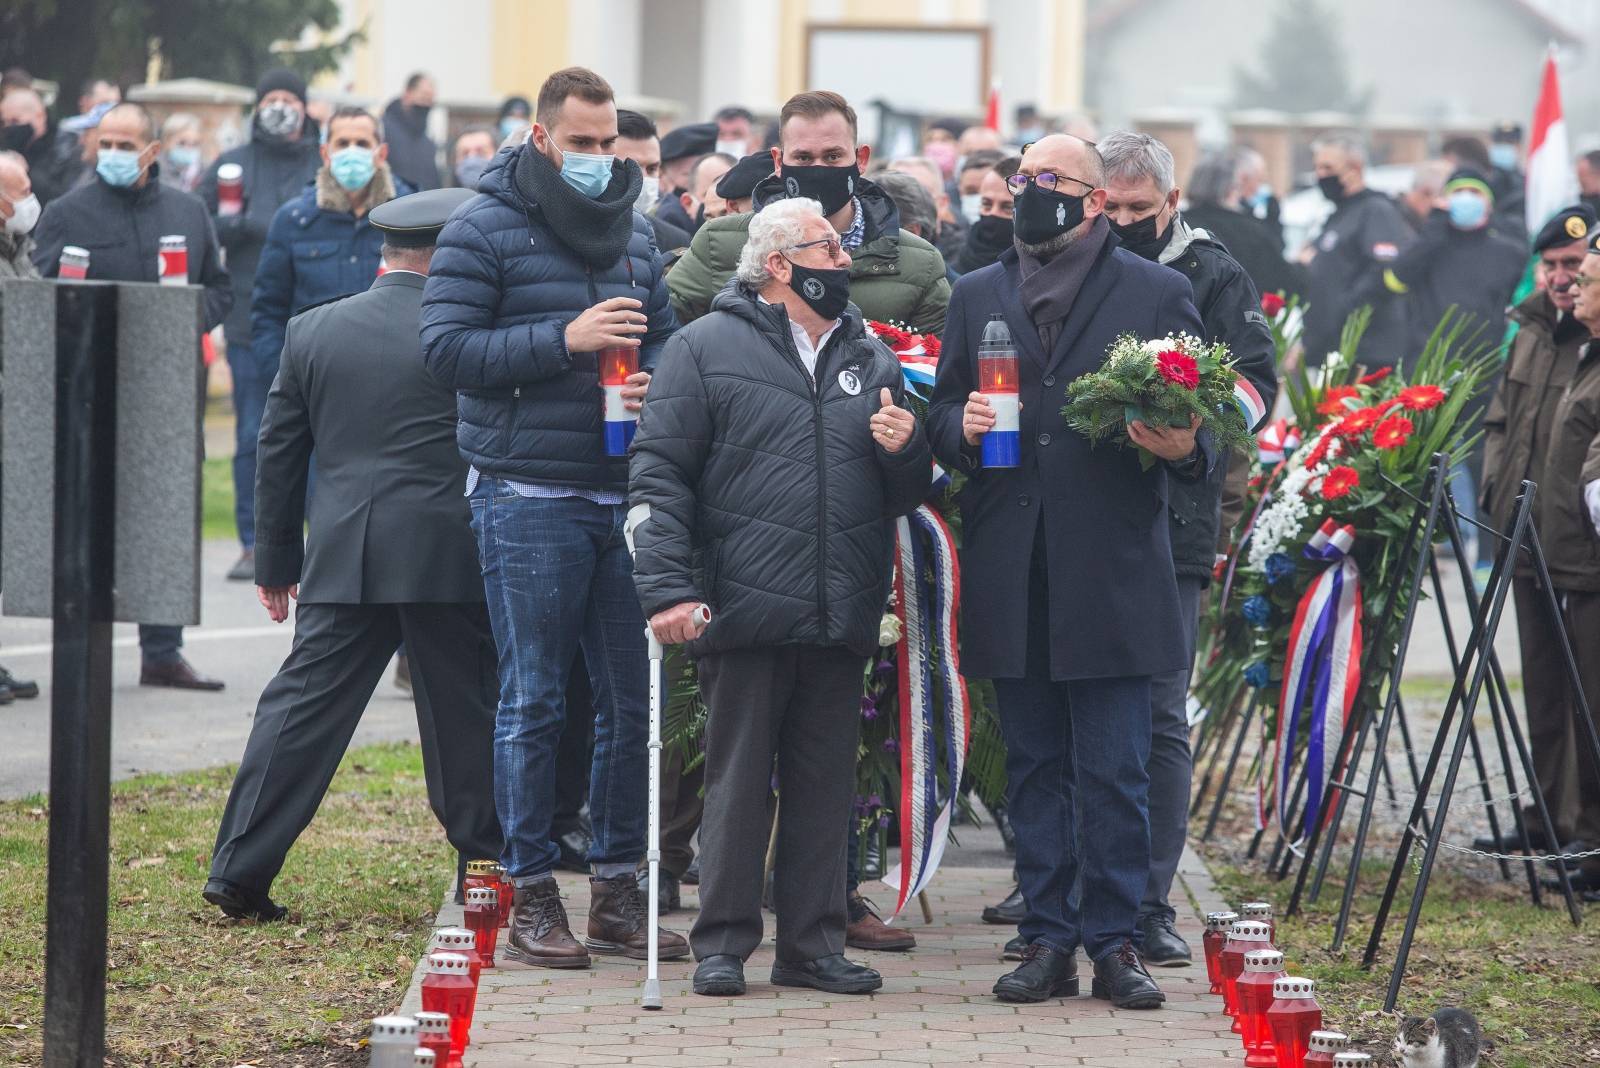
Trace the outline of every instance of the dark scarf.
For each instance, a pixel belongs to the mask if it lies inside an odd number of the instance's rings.
[[[1051,352],[1074,302],[1109,235],[1109,224],[1102,213],[1095,218],[1089,229],[1066,249],[1047,261],[1041,261],[1017,244],[1021,282],[1019,293],[1047,353]]]
[[[597,269],[611,267],[625,251],[633,228],[633,206],[642,186],[642,172],[634,161],[615,160],[611,181],[598,199],[590,199],[568,184],[545,156],[534,148],[530,140],[519,153],[513,164],[515,188],[526,203],[536,205],[544,220],[555,232],[559,240],[592,267]]]

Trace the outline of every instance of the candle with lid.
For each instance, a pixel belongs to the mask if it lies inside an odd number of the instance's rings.
[[[1312,1033],[1308,1042],[1308,1051],[1304,1063],[1307,1068],[1331,1068],[1336,1054],[1346,1049],[1349,1044],[1349,1038],[1342,1032],[1330,1030],[1319,1030]]]
[[[1202,940],[1206,970],[1210,983],[1210,993],[1220,995],[1223,991],[1223,982],[1219,956],[1229,928],[1233,922],[1240,918],[1237,913],[1229,911],[1207,913],[1205,931]]]
[[[444,1068],[438,1061],[434,1050],[418,1047],[413,1051],[413,1068]]]
[[[1276,949],[1257,949],[1244,953],[1243,971],[1237,982],[1241,1035],[1246,1055],[1246,1068],[1276,1068],[1277,1063],[1266,1014],[1274,1000],[1274,984],[1283,974],[1284,955]]]
[[[451,1068],[450,1018],[447,1013],[432,1011],[417,1012],[417,1046],[435,1054],[437,1068]]]
[[[1364,1052],[1345,1050],[1336,1054],[1332,1063],[1338,1068],[1369,1068],[1373,1064],[1371,1055]]]
[[[372,1021],[369,1042],[369,1068],[411,1068],[412,1052],[416,1046],[417,1022],[412,1016],[388,1015],[376,1018]]]
[[[495,968],[494,957],[499,928],[498,889],[490,886],[478,886],[466,891],[464,913],[466,927],[474,932],[476,949],[482,968]]]
[[[978,354],[978,389],[995,413],[995,425],[980,438],[982,466],[986,468],[1014,468],[1020,465],[1020,428],[1019,361],[1008,327],[1002,315],[993,312],[982,334]]]
[[[638,352],[636,348],[618,346],[601,350],[597,355],[603,398],[603,421],[606,455],[615,457],[626,456],[637,427],[638,413],[628,411],[622,396],[622,390],[628,377],[638,372]]]
[[[1254,920],[1267,923],[1269,930],[1269,940],[1275,944],[1276,936],[1276,928],[1272,903],[1264,901],[1244,902],[1238,910],[1242,918]]]
[[[225,217],[239,215],[243,209],[243,167],[237,163],[224,163],[219,166],[216,173],[217,187],[218,215]]]
[[[422,1003],[425,1011],[446,1013],[450,1020],[450,1047],[452,1057],[459,1057],[467,1045],[473,1010],[474,988],[470,976],[470,961],[467,954],[437,951],[428,955],[421,990]]]
[[[1239,1018],[1239,1007],[1237,983],[1243,972],[1244,956],[1247,951],[1274,948],[1270,943],[1268,928],[1265,923],[1249,920],[1238,920],[1232,924],[1219,956],[1223,980],[1224,1011],[1234,1018],[1232,1032],[1243,1034]]]
[[[1315,985],[1312,980],[1300,977],[1286,976],[1276,980],[1274,987],[1274,999],[1267,1013],[1278,1068],[1303,1068],[1311,1034],[1321,1029],[1322,1013],[1314,995]]]
[[[498,882],[500,927],[506,927],[514,904],[514,897],[515,889],[503,864],[494,861],[493,872]]]

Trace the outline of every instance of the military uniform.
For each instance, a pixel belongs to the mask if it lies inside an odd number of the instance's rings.
[[[429,375],[422,362],[418,327],[425,275],[392,269],[362,293],[311,309],[292,319],[263,420],[257,474],[255,582],[270,591],[299,586],[294,645],[286,662],[264,690],[217,838],[205,897],[230,915],[274,919],[285,913],[267,895],[289,849],[312,818],[384,670],[402,639],[409,653],[430,804],[462,857],[497,858],[503,845],[492,796],[492,737],[498,695],[497,662],[467,503],[460,492],[467,470],[455,447],[455,395]],[[450,210],[473,194],[449,188],[402,198],[372,210],[371,220],[392,247],[431,247]],[[307,516],[305,484],[313,448],[317,459],[317,488]]]

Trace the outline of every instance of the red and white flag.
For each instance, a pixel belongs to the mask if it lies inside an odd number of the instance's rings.
[[[1550,217],[1574,200],[1577,192],[1575,175],[1561,103],[1555,55],[1553,48],[1544,61],[1540,92],[1532,121],[1526,172],[1525,213],[1528,232],[1535,235]]]
[[[997,132],[1001,132],[1001,95],[999,78],[992,82],[988,96],[984,125],[988,128]]]

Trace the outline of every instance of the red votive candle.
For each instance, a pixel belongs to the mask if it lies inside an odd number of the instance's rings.
[[[513,908],[515,889],[502,863],[494,862],[494,873],[498,882],[497,889],[499,893],[499,927],[506,927]]]
[[[638,413],[628,411],[621,392],[628,378],[638,372],[638,349],[629,347],[610,347],[598,352],[599,375],[603,393],[603,423],[606,454],[615,457],[626,456],[637,426]]]
[[[1276,980],[1274,987],[1274,999],[1267,1013],[1278,1068],[1304,1068],[1311,1034],[1321,1029],[1322,1017],[1321,1009],[1314,997],[1314,982],[1306,978],[1286,976]]]
[[[1243,971],[1237,982],[1240,1013],[1241,1034],[1246,1054],[1245,1065],[1249,1068],[1277,1068],[1266,1014],[1274,1000],[1274,984],[1283,974],[1284,955],[1276,949],[1258,949],[1245,953]]]
[[[1333,1064],[1338,1068],[1370,1068],[1372,1061],[1371,1055],[1364,1052],[1347,1050],[1337,1053],[1334,1057]]]
[[[436,1068],[449,1068],[451,1063],[450,1018],[447,1013],[425,1011],[416,1014],[417,1026],[417,1045],[420,1050],[428,1050],[434,1055]]]
[[[1268,923],[1270,941],[1276,944],[1276,928],[1272,903],[1264,901],[1252,901],[1240,905],[1239,912],[1242,918]]]
[[[1229,928],[1233,922],[1240,918],[1237,913],[1229,911],[1207,913],[1205,931],[1202,940],[1206,970],[1210,985],[1210,993],[1220,995],[1223,991],[1223,982],[1219,956]]]
[[[1243,1030],[1238,1018],[1240,1012],[1237,987],[1237,982],[1243,972],[1244,954],[1251,950],[1275,948],[1270,943],[1267,925],[1258,921],[1238,920],[1232,924],[1219,957],[1223,979],[1224,1011],[1234,1019],[1231,1031],[1242,1035]]]
[[[1330,1030],[1313,1031],[1308,1041],[1308,1050],[1304,1063],[1307,1068],[1332,1068],[1335,1062],[1335,1055],[1348,1048],[1349,1038],[1344,1033]]]
[[[459,1058],[466,1048],[471,1024],[475,989],[470,978],[470,961],[465,953],[435,952],[428,954],[421,991],[422,1004],[426,1011],[446,1013],[450,1020],[450,1052],[452,1057]]]
[[[464,912],[465,926],[474,933],[477,953],[483,968],[495,968],[494,958],[499,928],[498,892],[496,888],[485,886],[467,890]]]

